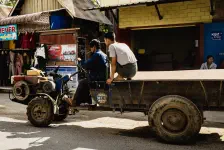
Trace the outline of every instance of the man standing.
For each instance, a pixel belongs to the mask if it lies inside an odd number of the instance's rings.
[[[217,65],[214,63],[214,59],[212,55],[208,55],[210,56],[207,56],[207,62],[206,62],[202,64],[200,69],[202,70],[211,69],[217,69]]]
[[[80,80],[76,92],[74,96],[73,101],[70,99],[66,99],[65,101],[71,106],[79,106],[80,104],[84,104],[86,103],[91,104],[92,101],[91,100],[90,91],[88,83],[88,81],[106,81],[107,77],[106,74],[108,70],[109,67],[107,55],[100,50],[100,41],[96,39],[95,39],[90,42],[90,46],[91,52],[92,53],[91,58],[86,61],[82,64],[83,67],[90,72],[89,75],[89,79],[84,79]],[[81,61],[80,57],[79,60],[80,61]],[[74,105],[74,101],[76,102]]]
[[[107,81],[107,84],[111,84],[113,80],[124,80],[124,78],[127,78],[128,80],[134,77],[136,74],[138,68],[137,65],[137,60],[134,54],[130,48],[125,44],[116,42],[115,35],[113,32],[110,32],[105,34],[104,38],[106,46],[109,48],[109,54],[112,59],[111,62],[111,72],[110,77]],[[118,75],[116,78],[114,78],[114,75],[117,71]]]

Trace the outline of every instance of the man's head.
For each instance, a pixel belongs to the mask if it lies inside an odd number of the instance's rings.
[[[96,50],[99,50],[101,46],[100,45],[100,41],[96,39],[93,39],[90,43],[90,48],[92,53],[96,52]]]
[[[105,34],[104,39],[106,46],[110,46],[109,45],[114,43],[116,40],[115,33],[113,32],[109,32]]]
[[[208,64],[212,64],[214,60],[214,57],[212,55],[208,55],[207,58],[207,62]]]

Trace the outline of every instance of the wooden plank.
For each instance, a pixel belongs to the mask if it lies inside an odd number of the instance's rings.
[[[149,81],[217,81],[224,80],[224,69],[219,69],[215,70],[194,70],[176,71],[154,71],[138,72],[132,80],[134,81],[138,80]]]

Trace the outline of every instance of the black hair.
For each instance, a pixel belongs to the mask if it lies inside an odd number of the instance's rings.
[[[105,34],[104,37],[106,39],[110,39],[111,41],[115,41],[116,37],[114,32],[109,32]]]
[[[211,55],[208,55],[207,58],[207,60],[211,58],[213,58],[213,59],[215,58]]]
[[[95,49],[100,49],[101,48],[100,41],[96,39],[94,39],[90,42],[90,46],[91,48],[95,46],[97,48]]]

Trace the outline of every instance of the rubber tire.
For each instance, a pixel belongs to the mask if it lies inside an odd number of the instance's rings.
[[[30,88],[27,82],[23,81],[19,81],[17,82],[13,85],[12,94],[14,98],[15,96],[16,100],[22,102],[20,103],[24,103],[28,102],[29,96],[31,92]],[[15,94],[16,85],[19,83],[25,85],[27,89],[27,96],[26,94],[25,98],[21,99],[17,99],[16,97],[17,97]]]
[[[203,119],[201,113],[197,107],[193,102],[186,98],[180,96],[174,95],[168,95],[170,96],[165,96],[159,99],[155,102],[154,102],[149,111],[149,116],[148,114],[149,122],[158,137],[162,140],[169,143],[180,144],[187,144],[193,140],[194,138],[200,131]],[[169,109],[173,109],[173,108],[177,109],[181,111],[186,115],[187,119],[187,123],[186,127],[183,132],[178,133],[174,133],[170,132],[163,127],[161,123],[161,117],[163,113],[164,112]]]
[[[32,125],[36,126],[37,127],[47,127],[52,123],[54,118],[53,107],[52,102],[51,104],[50,100],[44,99],[40,97],[37,97],[35,98],[29,102],[27,109],[27,115],[28,119]],[[49,106],[47,108],[47,115],[46,119],[42,121],[38,121],[33,118],[31,113],[33,108],[36,104],[41,104]]]

